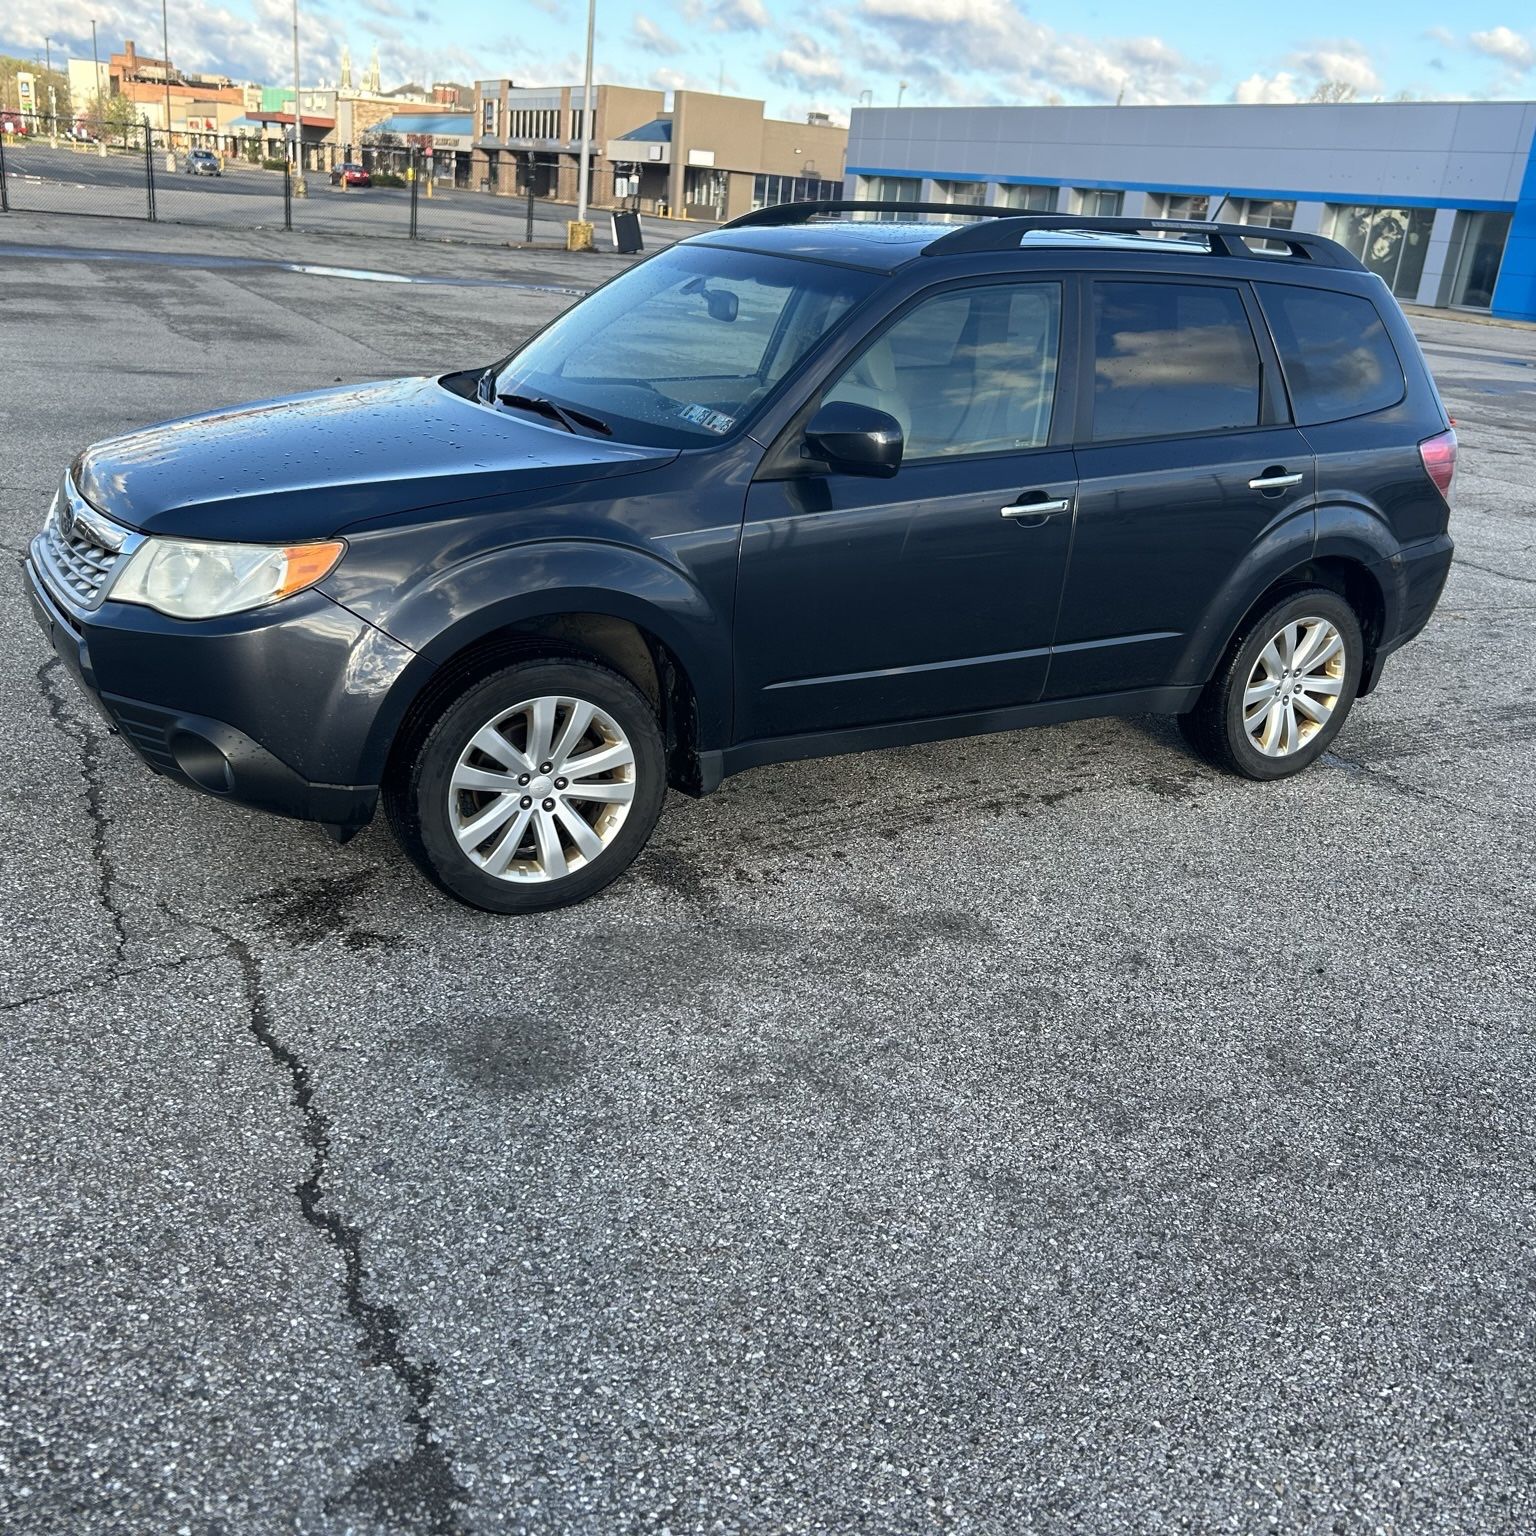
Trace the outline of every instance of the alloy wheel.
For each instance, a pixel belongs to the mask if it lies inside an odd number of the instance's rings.
[[[522,702],[492,718],[473,734],[455,764],[448,788],[450,828],[461,850],[483,873],[512,882],[548,882],[592,864],[613,841],[625,821],[637,790],[634,749],[614,717],[586,700],[563,696],[540,696]]]
[[[1244,730],[1253,746],[1267,757],[1286,757],[1302,750],[1330,720],[1343,690],[1347,660],[1343,638],[1334,624],[1320,617],[1305,617],[1288,622],[1265,644],[1252,668],[1243,693],[1242,710]]]

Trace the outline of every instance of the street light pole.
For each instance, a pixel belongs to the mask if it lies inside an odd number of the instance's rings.
[[[91,22],[93,45],[93,60],[96,114],[96,125],[99,157],[105,158],[107,153],[105,139],[105,121],[101,85],[96,22],[94,17]]]
[[[162,38],[163,66],[165,90],[165,122],[167,155],[166,162],[166,170],[174,172],[176,168],[174,148],[171,132],[171,91],[168,35],[167,0],[162,0]]]
[[[57,148],[57,131],[56,90],[52,82],[51,53],[51,38],[45,36],[45,68],[48,79],[50,107],[49,113],[50,131],[50,145]]]
[[[596,0],[588,0],[583,107],[578,186],[578,222],[587,222],[590,184],[590,142],[595,116],[593,105],[593,61]]]
[[[294,71],[294,174],[292,180],[292,194],[300,198],[307,196],[307,185],[304,179],[302,153],[302,119],[300,85],[299,21],[298,0],[293,0],[292,18]]]
[[[898,93],[895,105],[899,108],[901,106],[903,94],[908,87],[908,82],[904,80],[898,82]]]

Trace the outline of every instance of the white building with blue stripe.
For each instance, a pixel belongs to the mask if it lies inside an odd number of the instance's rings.
[[[1396,102],[1339,104],[857,109],[852,115],[844,192],[851,197],[999,205],[1027,211],[1156,217],[1212,218],[1323,233],[1346,245],[1406,303],[1484,309],[1502,318],[1536,321],[1536,102]]]

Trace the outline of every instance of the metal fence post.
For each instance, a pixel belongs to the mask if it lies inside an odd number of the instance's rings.
[[[530,155],[526,194],[526,232],[525,243],[531,246],[534,240],[535,194],[532,166],[532,158]]]
[[[417,240],[418,197],[419,177],[419,150],[413,146],[411,150],[408,164],[410,175],[409,230],[409,239]]]
[[[3,135],[0,135],[0,212],[10,212],[9,207]]]
[[[290,163],[285,157],[283,169],[283,226],[285,230],[291,232],[293,227],[292,220],[292,199]]]
[[[144,124],[145,165],[147,200],[147,218],[151,223],[156,221],[155,187],[153,161],[153,130],[146,117]]]

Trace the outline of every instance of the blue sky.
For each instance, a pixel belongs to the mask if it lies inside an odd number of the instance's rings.
[[[1351,83],[1360,97],[1536,98],[1536,17],[1528,0],[1456,8],[1414,1],[1357,7],[1303,0],[1272,6],[1107,0],[1088,6],[996,0],[848,0],[835,8],[821,0],[599,0],[598,78],[619,83],[732,91],[764,99],[775,116],[826,109],[843,121],[863,90],[878,104],[893,104],[902,80],[908,105],[1024,102],[1114,103],[1306,99],[1324,78]],[[408,79],[509,76],[527,85],[579,81],[585,0],[301,0],[305,83],[335,78],[342,44],[349,44],[358,71],[378,47],[386,88]],[[170,0],[171,58],[179,64],[277,84],[291,79],[289,0]],[[41,56],[46,33],[55,51],[89,57],[90,19],[96,17],[104,54],[131,35],[142,52],[159,52],[160,7],[132,0],[6,0],[0,19],[0,52]]]

